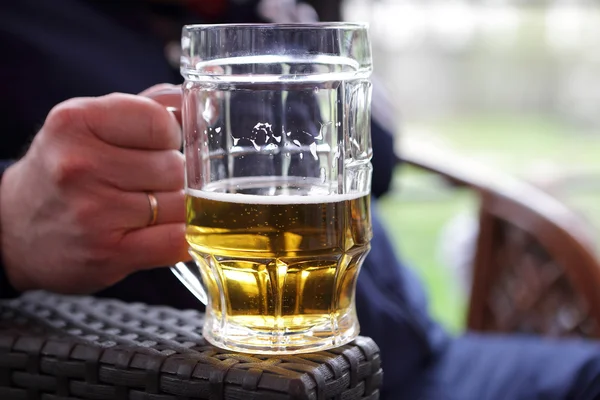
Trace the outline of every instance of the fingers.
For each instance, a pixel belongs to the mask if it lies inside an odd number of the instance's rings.
[[[128,230],[144,228],[147,227],[152,217],[152,210],[149,199],[147,194],[142,192],[130,193],[123,196],[121,203],[123,209],[120,215],[120,220],[123,224],[123,227]],[[171,224],[176,223],[185,223],[186,217],[184,194],[183,190],[168,192],[152,192],[157,201],[157,218],[155,225]]]
[[[157,215],[155,225],[177,223],[184,223],[186,220],[186,211],[185,207],[184,190],[169,192],[156,192],[152,193],[155,197],[156,201]],[[144,198],[139,200],[141,202],[140,207],[143,211],[143,205],[146,205],[147,210],[145,222],[144,219],[144,213],[140,213],[140,226],[146,226],[152,215],[152,210],[148,196],[146,194]]]
[[[150,98],[155,101],[166,107],[181,108],[182,94],[181,87],[169,84],[159,84],[146,89],[138,95]]]
[[[103,171],[101,178],[113,186],[123,191],[175,191],[184,188],[184,156],[176,150],[148,151],[129,149],[110,148],[98,156],[98,162]]]
[[[140,96],[148,97],[162,105],[170,111],[181,124],[181,112],[182,94],[181,87],[169,84],[158,84],[147,89],[140,93]]]
[[[175,264],[176,262],[189,260],[188,245],[185,239],[185,224],[168,224],[158,225],[130,232],[123,238],[120,244],[122,254],[127,254],[127,259],[122,262],[133,271],[143,269],[147,269]]]
[[[56,132],[64,136],[65,131],[80,135],[83,130],[91,131],[98,139],[115,146],[135,149],[154,150],[180,149],[182,141],[180,126],[176,119],[163,105],[146,97],[126,94],[117,93],[95,98],[78,98],[65,101],[53,109],[48,116],[46,123]]]

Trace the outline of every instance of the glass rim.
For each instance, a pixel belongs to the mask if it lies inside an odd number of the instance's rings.
[[[337,29],[360,30],[365,30],[369,28],[369,22],[344,22],[346,21],[334,22],[319,21],[317,22],[296,22],[274,23],[219,23],[205,24],[201,23],[195,24],[188,24],[183,26],[183,30],[188,31],[197,31],[218,28],[247,28],[260,30],[261,29],[296,29],[300,30],[319,29]]]

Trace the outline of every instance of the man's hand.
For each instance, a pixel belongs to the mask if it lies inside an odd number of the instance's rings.
[[[67,293],[83,293],[95,291],[111,285],[135,271],[172,264],[189,258],[185,241],[184,174],[180,127],[172,114],[159,102],[146,97],[153,95],[151,90],[139,95],[113,94],[97,98],[76,98],[60,104],[51,111],[25,156],[5,172],[0,188],[1,249],[7,276],[18,290],[43,289]],[[149,226],[152,215],[147,192],[152,192],[158,200],[158,219],[155,225]]]

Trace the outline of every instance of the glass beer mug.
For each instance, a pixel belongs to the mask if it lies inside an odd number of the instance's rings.
[[[268,354],[285,354],[316,351],[344,345],[360,333],[354,303],[355,285],[372,236],[370,215],[371,157],[370,119],[371,73],[371,51],[367,27],[361,24],[339,23],[314,24],[218,25],[191,25],[183,28],[181,70],[184,79],[182,117],[186,174],[187,239],[193,262],[176,264],[171,270],[206,306],[204,337],[216,346],[235,351]]]

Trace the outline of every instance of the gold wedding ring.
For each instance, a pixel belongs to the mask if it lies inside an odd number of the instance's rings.
[[[154,194],[149,192],[148,191],[147,196],[151,211],[150,222],[149,220],[148,226],[151,226],[156,224],[158,215],[158,203],[157,199],[154,195]]]

